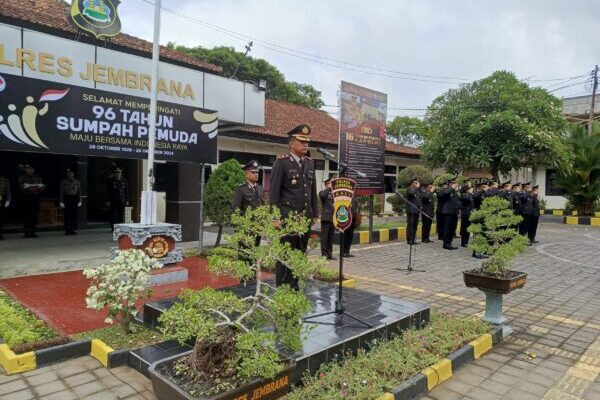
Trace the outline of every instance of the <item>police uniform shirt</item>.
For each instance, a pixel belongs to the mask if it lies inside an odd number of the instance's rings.
[[[328,188],[327,188],[318,193],[321,200],[322,207],[321,216],[321,221],[328,222],[333,222],[334,202],[333,195],[332,191]]]
[[[79,180],[75,178],[73,179],[66,178],[61,181],[60,188],[60,202],[64,202],[64,196],[76,196],[81,197],[81,185]]]
[[[113,178],[109,184],[109,191],[110,199],[111,203],[120,204],[124,205],[127,201],[127,197],[128,197],[127,193],[128,189],[127,181],[123,178],[119,179]]]
[[[427,190],[425,189],[426,190],[422,190],[421,197],[421,206],[422,211],[430,217],[432,217],[434,208],[433,199],[433,194]]]
[[[458,199],[457,194],[455,189],[449,187],[441,190],[438,197],[440,201],[440,211],[442,215],[458,215]]]
[[[8,179],[4,177],[0,176],[0,208],[4,207],[4,203],[7,201],[11,201],[11,197],[10,184]]]
[[[256,184],[252,184],[247,181],[240,185],[235,189],[233,198],[232,207],[233,211],[239,209],[242,215],[248,208],[253,209],[259,207],[264,204],[262,196],[262,188]]]
[[[407,213],[410,214],[418,214],[420,213],[419,208],[420,204],[419,203],[419,191],[420,190],[415,187],[409,187],[406,194],[407,200]]]
[[[36,194],[40,193],[43,189],[42,180],[40,176],[34,174],[30,175],[24,174],[19,177],[18,184],[20,190],[25,194]]]
[[[287,217],[291,211],[304,213],[308,217],[317,218],[318,214],[316,184],[314,160],[307,157],[301,159],[291,153],[279,157],[274,163],[271,171],[270,184],[270,198],[271,204],[279,208],[283,218]]]

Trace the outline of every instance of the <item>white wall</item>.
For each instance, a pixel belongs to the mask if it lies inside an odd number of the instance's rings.
[[[534,174],[533,183],[539,185],[539,191],[541,198],[546,199],[546,208],[551,209],[563,209],[566,205],[567,199],[562,196],[546,196],[546,167],[539,167],[534,170]]]

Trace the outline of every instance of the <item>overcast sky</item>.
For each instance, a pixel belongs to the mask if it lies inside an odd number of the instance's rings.
[[[388,93],[388,108],[425,108],[437,96],[462,81],[455,79],[420,77],[400,73],[470,79],[480,79],[499,69],[513,70],[522,79],[531,78],[530,83],[554,89],[573,84],[554,93],[559,96],[586,95],[585,78],[565,79],[587,73],[600,61],[600,0],[486,1],[481,0],[425,1],[375,0],[367,1],[317,0],[163,0],[163,7],[204,22],[287,49],[285,54],[256,42],[250,55],[267,60],[279,69],[288,80],[311,84],[321,91],[326,104],[337,104],[338,83],[343,80]],[[162,10],[161,44],[171,41],[181,45],[210,47],[222,45],[231,46],[242,52],[249,39],[234,37]],[[126,0],[119,6],[124,32],[152,41],[152,20],[153,6],[142,0]],[[390,110],[389,117],[397,115],[422,115],[424,111]],[[536,81],[563,77],[565,81]],[[401,77],[443,82],[425,82],[406,79]],[[345,68],[337,68],[323,63],[340,65]],[[311,62],[297,55],[322,62]],[[360,73],[349,69],[367,70]]]

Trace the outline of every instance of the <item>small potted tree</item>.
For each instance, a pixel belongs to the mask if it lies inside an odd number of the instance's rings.
[[[198,399],[273,399],[287,393],[294,365],[282,355],[281,350],[300,351],[305,327],[301,317],[310,311],[311,305],[303,293],[295,291],[286,285],[276,287],[262,278],[261,268],[273,269],[277,261],[285,263],[299,279],[303,280],[325,265],[325,259],[310,259],[303,252],[291,249],[288,243],[281,243],[279,238],[284,235],[300,235],[309,229],[309,219],[293,213],[285,220],[282,228],[278,229],[270,222],[281,218],[278,210],[265,205],[256,209],[246,211],[245,215],[234,214],[231,220],[237,231],[228,238],[228,243],[235,249],[213,253],[208,259],[209,269],[213,273],[234,275],[246,283],[248,294],[240,296],[229,290],[204,289],[197,291],[187,291],[180,295],[180,301],[163,313],[159,320],[163,334],[182,343],[193,341],[194,346],[192,351],[153,364],[149,369],[155,393],[159,400]],[[255,245],[255,236],[261,236],[262,242],[259,246]]]
[[[488,255],[479,268],[463,272],[464,281],[467,287],[475,287],[483,291],[486,296],[486,307],[485,314],[482,319],[493,324],[501,325],[505,336],[511,333],[511,329],[505,325],[506,319],[502,314],[502,296],[525,285],[527,274],[509,269],[514,257],[525,250],[528,242],[527,238],[519,234],[516,228],[522,220],[522,216],[516,215],[509,207],[509,202],[499,197],[489,197],[484,200],[480,209],[473,211],[470,218],[471,224],[468,230],[474,237],[469,247],[472,251]]]

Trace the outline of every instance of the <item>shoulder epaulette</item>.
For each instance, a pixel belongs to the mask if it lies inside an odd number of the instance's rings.
[[[307,156],[304,157],[304,158],[309,160],[314,161],[313,159]]]
[[[286,159],[290,157],[290,155],[288,154],[284,154],[280,155],[276,158],[279,159]]]
[[[238,184],[238,187],[242,187],[246,185],[246,182],[240,184]]]

